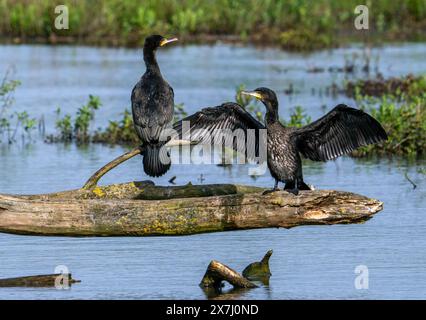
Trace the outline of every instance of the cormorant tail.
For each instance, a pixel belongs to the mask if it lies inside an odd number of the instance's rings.
[[[311,188],[303,181],[299,182],[298,180],[298,184],[297,186],[299,190],[311,190]]]
[[[144,145],[143,162],[144,172],[148,175],[154,177],[158,177],[163,175],[170,169],[171,163],[170,156],[166,149],[167,148],[162,148],[164,144],[159,144],[155,145]]]

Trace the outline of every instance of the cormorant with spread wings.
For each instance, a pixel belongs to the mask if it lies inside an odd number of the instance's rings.
[[[300,128],[285,127],[279,122],[278,107],[278,102],[275,92],[267,88],[262,87],[249,92],[243,90],[242,94],[253,96],[263,102],[266,108],[264,125],[251,116],[246,110],[236,103],[225,103],[220,106],[207,108],[183,119],[175,124],[174,128],[181,137],[189,134],[185,128],[190,128],[190,137],[191,142],[197,142],[210,141],[222,143],[222,139],[203,139],[207,135],[217,135],[222,130],[241,130],[247,133],[251,129],[258,131],[263,128],[267,130],[266,141],[260,138],[259,134],[255,135],[254,141],[256,153],[262,143],[267,143],[267,163],[271,174],[275,181],[274,187],[270,192],[278,190],[278,182],[285,182],[284,190],[297,194],[299,190],[310,190],[309,186],[303,180],[301,156],[316,161],[327,161],[349,153],[359,147],[379,142],[387,139],[387,134],[378,121],[361,110],[349,107],[343,104],[338,105],[325,115],[312,123]],[[233,148],[239,151],[243,151],[234,143]],[[188,122],[191,126],[183,126],[184,121]],[[246,138],[246,149],[249,142]]]

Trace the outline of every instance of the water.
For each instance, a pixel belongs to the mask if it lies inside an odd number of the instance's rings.
[[[233,298],[250,299],[337,299],[426,299],[426,238],[426,221],[424,217],[426,205],[425,178],[416,171],[426,165],[426,160],[381,159],[359,160],[341,158],[325,164],[305,161],[304,172],[307,182],[323,189],[349,190],[384,201],[384,210],[362,225],[306,226],[289,229],[270,229],[226,232],[177,237],[127,238],[87,238],[35,237],[0,234],[0,278],[38,274],[53,273],[56,266],[65,264],[80,282],[69,290],[0,288],[0,299],[180,299],[206,299],[206,294],[197,286],[210,260],[216,259],[240,271],[248,264],[261,258],[267,250],[272,249],[270,286],[234,294]],[[307,73],[306,68],[313,67],[343,66],[344,57],[360,50],[356,48],[323,51],[308,55],[292,54],[272,49],[265,50],[218,45],[177,47],[159,52],[159,58],[163,73],[175,89],[176,102],[185,102],[189,113],[203,106],[214,105],[232,99],[237,85],[244,83],[250,88],[269,86],[277,90],[281,103],[281,115],[287,118],[290,108],[299,104],[307,108],[310,115],[317,117],[339,102],[354,103],[349,98],[312,95],[311,88],[318,90],[343,79],[343,74]],[[130,90],[142,71],[140,50],[92,48],[59,46],[0,46],[0,74],[10,65],[14,65],[16,78],[23,82],[16,95],[16,110],[27,110],[34,116],[45,116],[48,133],[54,131],[54,109],[59,105],[66,113],[72,113],[87,100],[88,93],[99,95],[104,104],[96,119],[96,126],[105,126],[109,119],[117,119],[129,102]],[[0,193],[42,193],[80,187],[92,172],[125,150],[121,147],[95,145],[79,148],[73,145],[46,144],[38,140],[32,144],[0,145]],[[255,180],[247,176],[247,166],[231,167],[174,165],[167,175],[156,180],[157,184],[168,185],[167,180],[176,175],[176,184],[200,183],[200,174],[205,179],[203,183],[242,183],[270,187],[274,183],[267,173]],[[402,44],[373,50],[373,55],[380,55],[379,68],[385,76],[426,72],[425,44],[407,45]],[[104,177],[102,184],[146,179],[142,172],[140,158],[130,160]],[[363,264],[369,269],[369,290],[357,290],[354,285],[355,267]],[[290,98],[282,92],[291,82],[300,93]],[[415,190],[404,177],[405,172],[418,186]]]

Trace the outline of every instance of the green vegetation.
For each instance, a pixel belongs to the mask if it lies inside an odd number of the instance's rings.
[[[426,75],[416,77],[409,75],[404,77],[384,79],[380,78],[375,80],[360,80],[351,85],[351,91],[355,97],[360,108],[368,112],[382,124],[389,136],[388,140],[383,143],[362,148],[353,153],[354,156],[362,156],[374,154],[380,155],[391,154],[410,156],[417,156],[424,155],[426,150]]]
[[[59,132],[57,136],[48,136],[46,140],[53,142],[58,141],[65,142],[69,142],[74,140],[79,143],[86,143],[91,140],[90,133],[90,124],[94,119],[95,115],[95,111],[99,109],[101,105],[99,97],[91,95],[89,95],[89,99],[87,103],[78,109],[73,123],[71,115],[67,114],[60,118],[61,114],[61,110],[59,107],[56,112],[58,118],[56,121],[56,127]]]
[[[136,145],[140,143],[140,141],[137,135],[133,125],[133,120],[131,114],[126,108],[120,121],[110,121],[108,127],[104,130],[99,129],[94,133],[93,137],[92,142],[100,143],[117,144],[129,144]]]
[[[364,4],[356,0],[341,1],[337,0],[217,0],[213,1],[195,0],[147,0],[143,1],[123,0],[88,1],[68,0],[60,1],[69,7],[69,30],[54,30],[55,8],[58,3],[51,0],[28,1],[20,0],[0,0],[0,36],[18,41],[31,41],[35,40],[51,42],[65,41],[115,45],[140,45],[146,35],[154,33],[178,35],[183,39],[204,41],[208,39],[225,38],[230,35],[241,41],[247,40],[260,43],[278,44],[288,49],[307,50],[332,46],[347,40],[370,41],[365,36],[391,40],[418,40],[425,39],[426,13],[426,2],[422,0],[392,1],[378,0],[366,2],[370,9],[370,20],[368,32],[354,30],[354,10],[357,5]]]
[[[30,117],[26,111],[20,112],[11,112],[10,110],[14,101],[14,93],[16,89],[21,83],[17,80],[8,80],[8,74],[7,72],[0,84],[0,143],[4,140],[11,144],[16,141],[17,135],[21,130],[23,139],[27,138],[31,141],[31,133],[35,128],[37,123],[35,119]]]
[[[379,155],[394,154],[408,156],[417,156],[424,155],[426,150],[426,92],[418,96],[406,97],[401,101],[401,96],[396,95],[386,94],[381,97],[357,97],[359,107],[367,111],[382,124],[389,136],[388,140],[382,143],[361,148],[353,153],[354,156],[362,156],[375,154]]]

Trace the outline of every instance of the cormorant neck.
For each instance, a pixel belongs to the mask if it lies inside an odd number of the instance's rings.
[[[264,103],[266,107],[267,111],[265,115],[265,119],[266,123],[273,123],[277,122],[279,118],[278,115],[278,102],[276,101],[271,102],[269,101],[265,101]]]
[[[160,74],[160,70],[156,59],[156,50],[151,48],[145,48],[144,46],[143,52],[144,56],[144,60],[147,70],[147,72],[151,72],[153,73]]]

